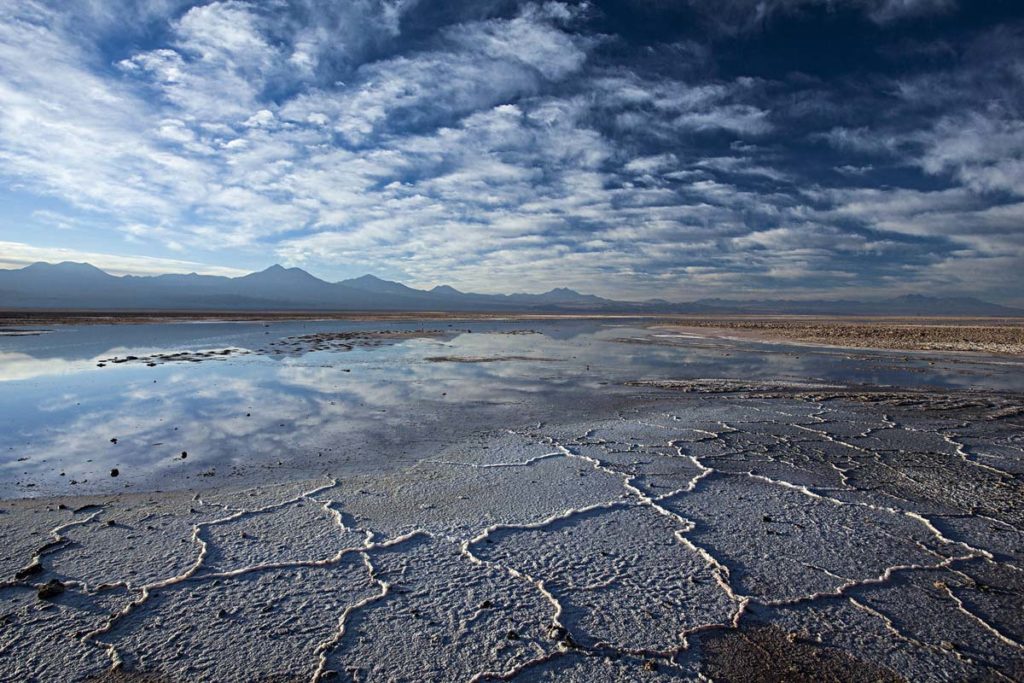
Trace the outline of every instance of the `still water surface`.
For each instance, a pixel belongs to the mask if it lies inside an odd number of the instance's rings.
[[[471,321],[380,322],[310,321],[288,322],[199,322],[122,325],[55,326],[37,335],[0,335],[0,498],[103,491],[185,488],[252,483],[397,466],[428,456],[430,449],[474,433],[541,422],[576,421],[610,413],[636,398],[637,390],[622,385],[630,380],[715,378],[807,380],[861,384],[1024,391],[1024,372],[1018,362],[997,358],[840,350],[704,339],[642,329],[640,321]],[[346,351],[275,345],[271,343],[313,333],[421,329],[440,331],[440,335],[403,339]],[[233,354],[197,362],[167,362],[149,368],[144,361],[97,366],[105,358],[231,349]],[[515,357],[491,362],[437,361],[438,357],[476,360]]]

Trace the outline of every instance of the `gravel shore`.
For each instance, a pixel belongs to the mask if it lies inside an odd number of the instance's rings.
[[[847,347],[905,350],[923,350],[990,353],[1017,355],[1024,355],[1024,320],[1018,319],[927,319],[919,320],[869,319],[806,319],[798,318],[776,319],[689,319],[658,328],[682,332],[710,334],[768,341],[786,341]]]

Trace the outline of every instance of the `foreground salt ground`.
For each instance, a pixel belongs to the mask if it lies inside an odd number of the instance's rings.
[[[639,406],[587,424],[528,424],[437,449],[402,471],[229,491],[16,501],[3,505],[4,583],[0,591],[0,673],[7,680],[231,681],[436,680],[614,681],[623,680],[756,680],[767,670],[791,680],[1024,680],[1024,418],[1018,396],[863,392],[822,387],[700,383],[645,389]]]

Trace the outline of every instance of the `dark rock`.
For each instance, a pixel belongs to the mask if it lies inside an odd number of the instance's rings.
[[[50,600],[62,594],[65,590],[64,584],[60,581],[56,579],[53,579],[38,588],[37,593],[38,598],[42,600]]]
[[[18,580],[23,580],[42,573],[43,569],[42,565],[39,562],[35,561],[34,562],[16,572],[15,577]]]

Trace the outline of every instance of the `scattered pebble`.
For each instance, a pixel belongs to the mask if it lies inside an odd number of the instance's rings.
[[[42,573],[43,569],[42,565],[38,561],[34,561],[29,565],[17,571],[14,577],[18,580],[24,580],[32,576],[38,575]]]
[[[38,598],[42,600],[51,600],[64,593],[65,587],[63,583],[57,579],[53,579],[38,588],[37,593]]]

